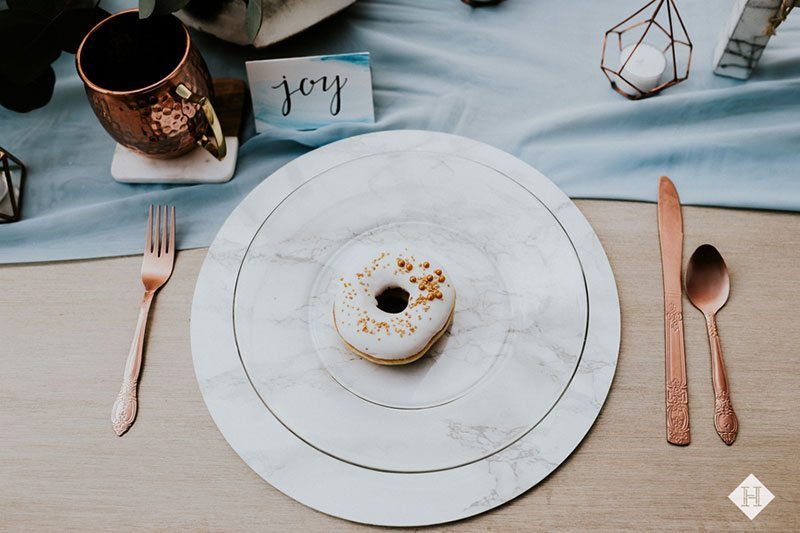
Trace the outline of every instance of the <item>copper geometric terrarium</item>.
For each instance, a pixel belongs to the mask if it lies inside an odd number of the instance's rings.
[[[643,7],[607,31],[604,36],[601,63],[601,68],[614,90],[626,97],[634,100],[649,97],[688,78],[691,63],[692,45],[674,0],[652,0]],[[650,15],[644,14],[649,8],[653,8]],[[640,15],[647,17],[640,20]]]
[[[21,206],[23,183],[25,176],[26,170],[24,165],[21,161],[0,146],[0,223],[14,222],[20,219],[21,215]]]

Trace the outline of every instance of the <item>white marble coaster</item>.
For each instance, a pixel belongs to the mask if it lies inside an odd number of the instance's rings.
[[[227,149],[227,156],[221,161],[216,160],[209,152],[199,147],[187,154],[178,158],[163,160],[148,158],[136,153],[117,143],[111,166],[111,174],[116,181],[126,183],[172,183],[179,184],[202,183],[221,183],[229,181],[233,176],[237,164],[239,142],[237,137],[229,135],[226,139]]]

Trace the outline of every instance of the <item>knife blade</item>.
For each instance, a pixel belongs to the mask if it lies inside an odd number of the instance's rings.
[[[659,181],[658,212],[658,223],[663,275],[665,331],[665,386],[667,442],[677,445],[688,445],[690,441],[690,433],[688,403],[688,389],[685,362],[682,305],[682,286],[681,281],[683,234],[680,201],[676,188],[668,177],[662,176]]]

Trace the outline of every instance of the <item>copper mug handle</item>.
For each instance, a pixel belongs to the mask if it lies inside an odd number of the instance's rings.
[[[212,139],[205,133],[197,140],[197,144],[208,151],[218,160],[222,160],[226,156],[227,150],[225,138],[223,134],[220,122],[214,109],[208,97],[198,95],[194,93],[183,83],[179,83],[175,90],[178,97],[191,103],[199,105],[204,115],[212,134]]]

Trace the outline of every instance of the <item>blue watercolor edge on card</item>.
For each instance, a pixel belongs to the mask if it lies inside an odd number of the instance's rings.
[[[261,107],[254,97],[251,102],[256,130],[259,134],[269,130],[312,131],[328,125],[340,123],[360,123],[369,124],[375,122],[374,107],[374,102],[372,102],[369,115],[361,118],[342,121],[298,122],[280,125],[265,121],[259,118],[270,113],[268,108],[264,108],[262,113],[256,107]],[[373,97],[372,76],[370,57],[370,52],[354,52],[348,53],[312,56],[304,56],[245,61],[246,64],[268,63],[286,61],[338,61],[351,64],[353,67],[365,69],[369,74],[370,84],[370,96]],[[251,96],[253,83],[248,80],[251,86]]]
[[[350,63],[356,66],[370,68],[370,56],[369,52],[361,52],[357,53],[353,53],[329,55],[319,56],[315,58],[313,57],[308,59],[316,59],[320,61],[338,61]]]

